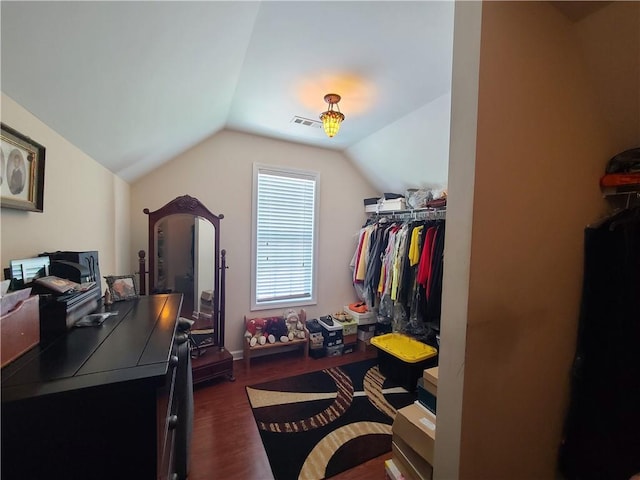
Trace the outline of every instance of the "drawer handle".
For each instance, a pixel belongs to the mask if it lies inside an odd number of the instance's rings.
[[[188,341],[188,335],[184,333],[180,333],[176,335],[175,340],[175,341],[177,345],[181,345]]]
[[[179,357],[176,355],[172,355],[171,357],[170,355],[169,364],[172,368],[173,367],[177,366],[179,362]]]
[[[175,429],[177,427],[178,423],[178,416],[176,415],[171,415],[168,420],[168,429],[171,430]]]

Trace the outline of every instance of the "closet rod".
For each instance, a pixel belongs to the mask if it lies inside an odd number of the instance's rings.
[[[403,210],[372,213],[369,218],[374,220],[387,219],[388,221],[399,220],[446,220],[446,208],[435,209],[433,208],[424,208],[426,209]]]

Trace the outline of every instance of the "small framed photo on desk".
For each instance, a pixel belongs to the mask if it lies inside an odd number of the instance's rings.
[[[138,297],[137,289],[136,288],[134,275],[124,275],[120,276],[105,276],[108,288],[111,294],[111,298],[113,302],[128,300],[133,299]]]

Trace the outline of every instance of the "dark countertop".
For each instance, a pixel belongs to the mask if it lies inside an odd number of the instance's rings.
[[[127,381],[139,381],[162,382],[167,371],[170,354],[182,298],[182,294],[163,294],[165,295],[142,296],[137,299],[100,307],[97,312],[118,311],[117,315],[108,317],[101,326],[73,328],[45,346],[38,345],[4,368],[1,373],[2,403]]]

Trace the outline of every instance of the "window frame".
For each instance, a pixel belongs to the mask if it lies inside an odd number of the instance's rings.
[[[318,274],[319,201],[320,191],[320,173],[316,171],[298,169],[284,166],[277,166],[260,163],[253,163],[252,209],[252,234],[251,273],[251,311],[308,306],[317,304],[317,296],[318,286],[317,282]],[[290,299],[274,300],[257,302],[257,259],[258,215],[258,179],[260,174],[264,174],[292,178],[300,178],[314,181],[314,216],[313,223],[311,289],[310,296],[302,299]]]

